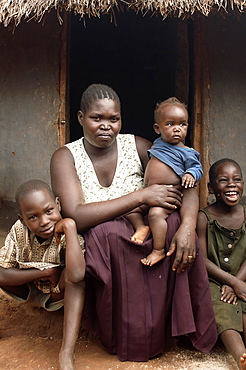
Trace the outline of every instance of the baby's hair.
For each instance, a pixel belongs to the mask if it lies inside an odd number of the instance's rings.
[[[241,173],[241,169],[240,166],[235,160],[228,158],[223,158],[213,163],[214,164],[210,167],[209,172],[209,181],[211,184],[215,180],[218,167],[222,164],[225,163],[232,163],[236,165],[240,170]]]
[[[45,191],[53,198],[51,199],[55,199],[55,197],[49,185],[45,182],[41,180],[35,179],[24,182],[22,185],[20,185],[16,192],[15,199],[19,210],[21,213],[20,201],[22,200],[30,193],[38,191]]]
[[[178,106],[186,110],[187,112],[187,108],[185,104],[181,102],[175,97],[171,97],[161,102],[157,103],[154,113],[154,118],[156,123],[158,123],[160,115],[161,110],[165,107],[168,106]],[[187,113],[188,115],[188,112]]]
[[[100,84],[92,84],[86,89],[82,95],[80,104],[80,108],[83,113],[85,113],[91,105],[93,103],[98,100],[103,99],[110,99],[117,102],[120,109],[120,100],[116,92],[110,87],[106,85]]]

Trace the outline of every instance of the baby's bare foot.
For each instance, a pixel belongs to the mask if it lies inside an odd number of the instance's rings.
[[[74,370],[73,361],[74,363],[74,356],[72,355],[67,351],[65,351],[61,350],[59,354],[59,369],[62,370]]]
[[[165,255],[164,248],[160,250],[153,249],[151,253],[145,258],[141,259],[141,262],[145,265],[151,266],[155,264],[165,258]]]
[[[131,238],[131,240],[137,243],[142,244],[147,236],[149,231],[149,226],[143,226],[137,230],[136,231]]]
[[[240,370],[246,370],[246,353],[243,353],[241,357],[240,358]]]

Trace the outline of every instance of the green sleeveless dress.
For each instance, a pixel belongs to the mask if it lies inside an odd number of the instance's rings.
[[[207,232],[208,248],[208,259],[225,271],[235,276],[240,268],[246,257],[246,217],[240,229],[223,228],[216,220],[212,219],[208,210],[205,208],[201,210],[206,216],[208,220]],[[221,296],[221,288],[224,284],[216,279],[209,277],[210,287],[217,326],[218,334],[219,334],[228,329],[233,329],[239,332],[243,332],[242,312],[246,313],[246,303],[239,299],[237,301],[237,305],[228,304],[220,300]],[[244,214],[246,215],[246,206],[244,206]]]

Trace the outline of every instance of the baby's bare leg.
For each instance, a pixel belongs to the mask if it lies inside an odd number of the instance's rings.
[[[246,351],[244,343],[240,333],[234,330],[229,329],[221,333],[220,337],[221,339],[228,351],[233,357],[237,363],[240,370],[246,370]]]
[[[164,248],[165,244],[167,230],[167,226],[166,219],[168,215],[164,208],[158,207],[152,207],[149,211],[148,217],[149,219],[150,228],[152,232],[153,238],[153,249],[151,253],[145,258],[140,261],[146,265],[151,266],[165,258],[165,252]]]
[[[149,232],[149,226],[147,226],[144,224],[143,217],[140,213],[136,212],[134,212],[127,214],[125,217],[130,221],[133,226],[135,230],[135,233],[132,235],[131,240],[137,243],[142,244],[147,236]]]
[[[138,228],[133,235],[132,234],[131,240],[137,243],[142,244],[147,236],[149,232],[149,226],[143,225]]]

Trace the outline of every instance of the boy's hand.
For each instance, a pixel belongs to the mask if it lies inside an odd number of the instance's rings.
[[[55,226],[54,234],[56,241],[57,245],[59,245],[60,244],[62,235],[66,234],[67,230],[73,228],[76,233],[76,225],[74,220],[70,218],[65,218],[58,221]]]
[[[223,285],[221,291],[221,301],[231,304],[236,305],[237,303],[237,297],[234,291],[231,287],[227,285]]]
[[[44,271],[46,274],[47,275],[42,278],[38,279],[38,281],[42,284],[46,284],[50,286],[51,287],[56,287],[59,281],[61,273],[63,269],[63,267],[59,266],[60,267],[55,267],[48,269],[44,270]]]
[[[182,178],[182,182],[181,183],[183,187],[187,188],[194,187],[195,183],[195,179],[194,178],[191,174],[187,173],[186,172]]]

